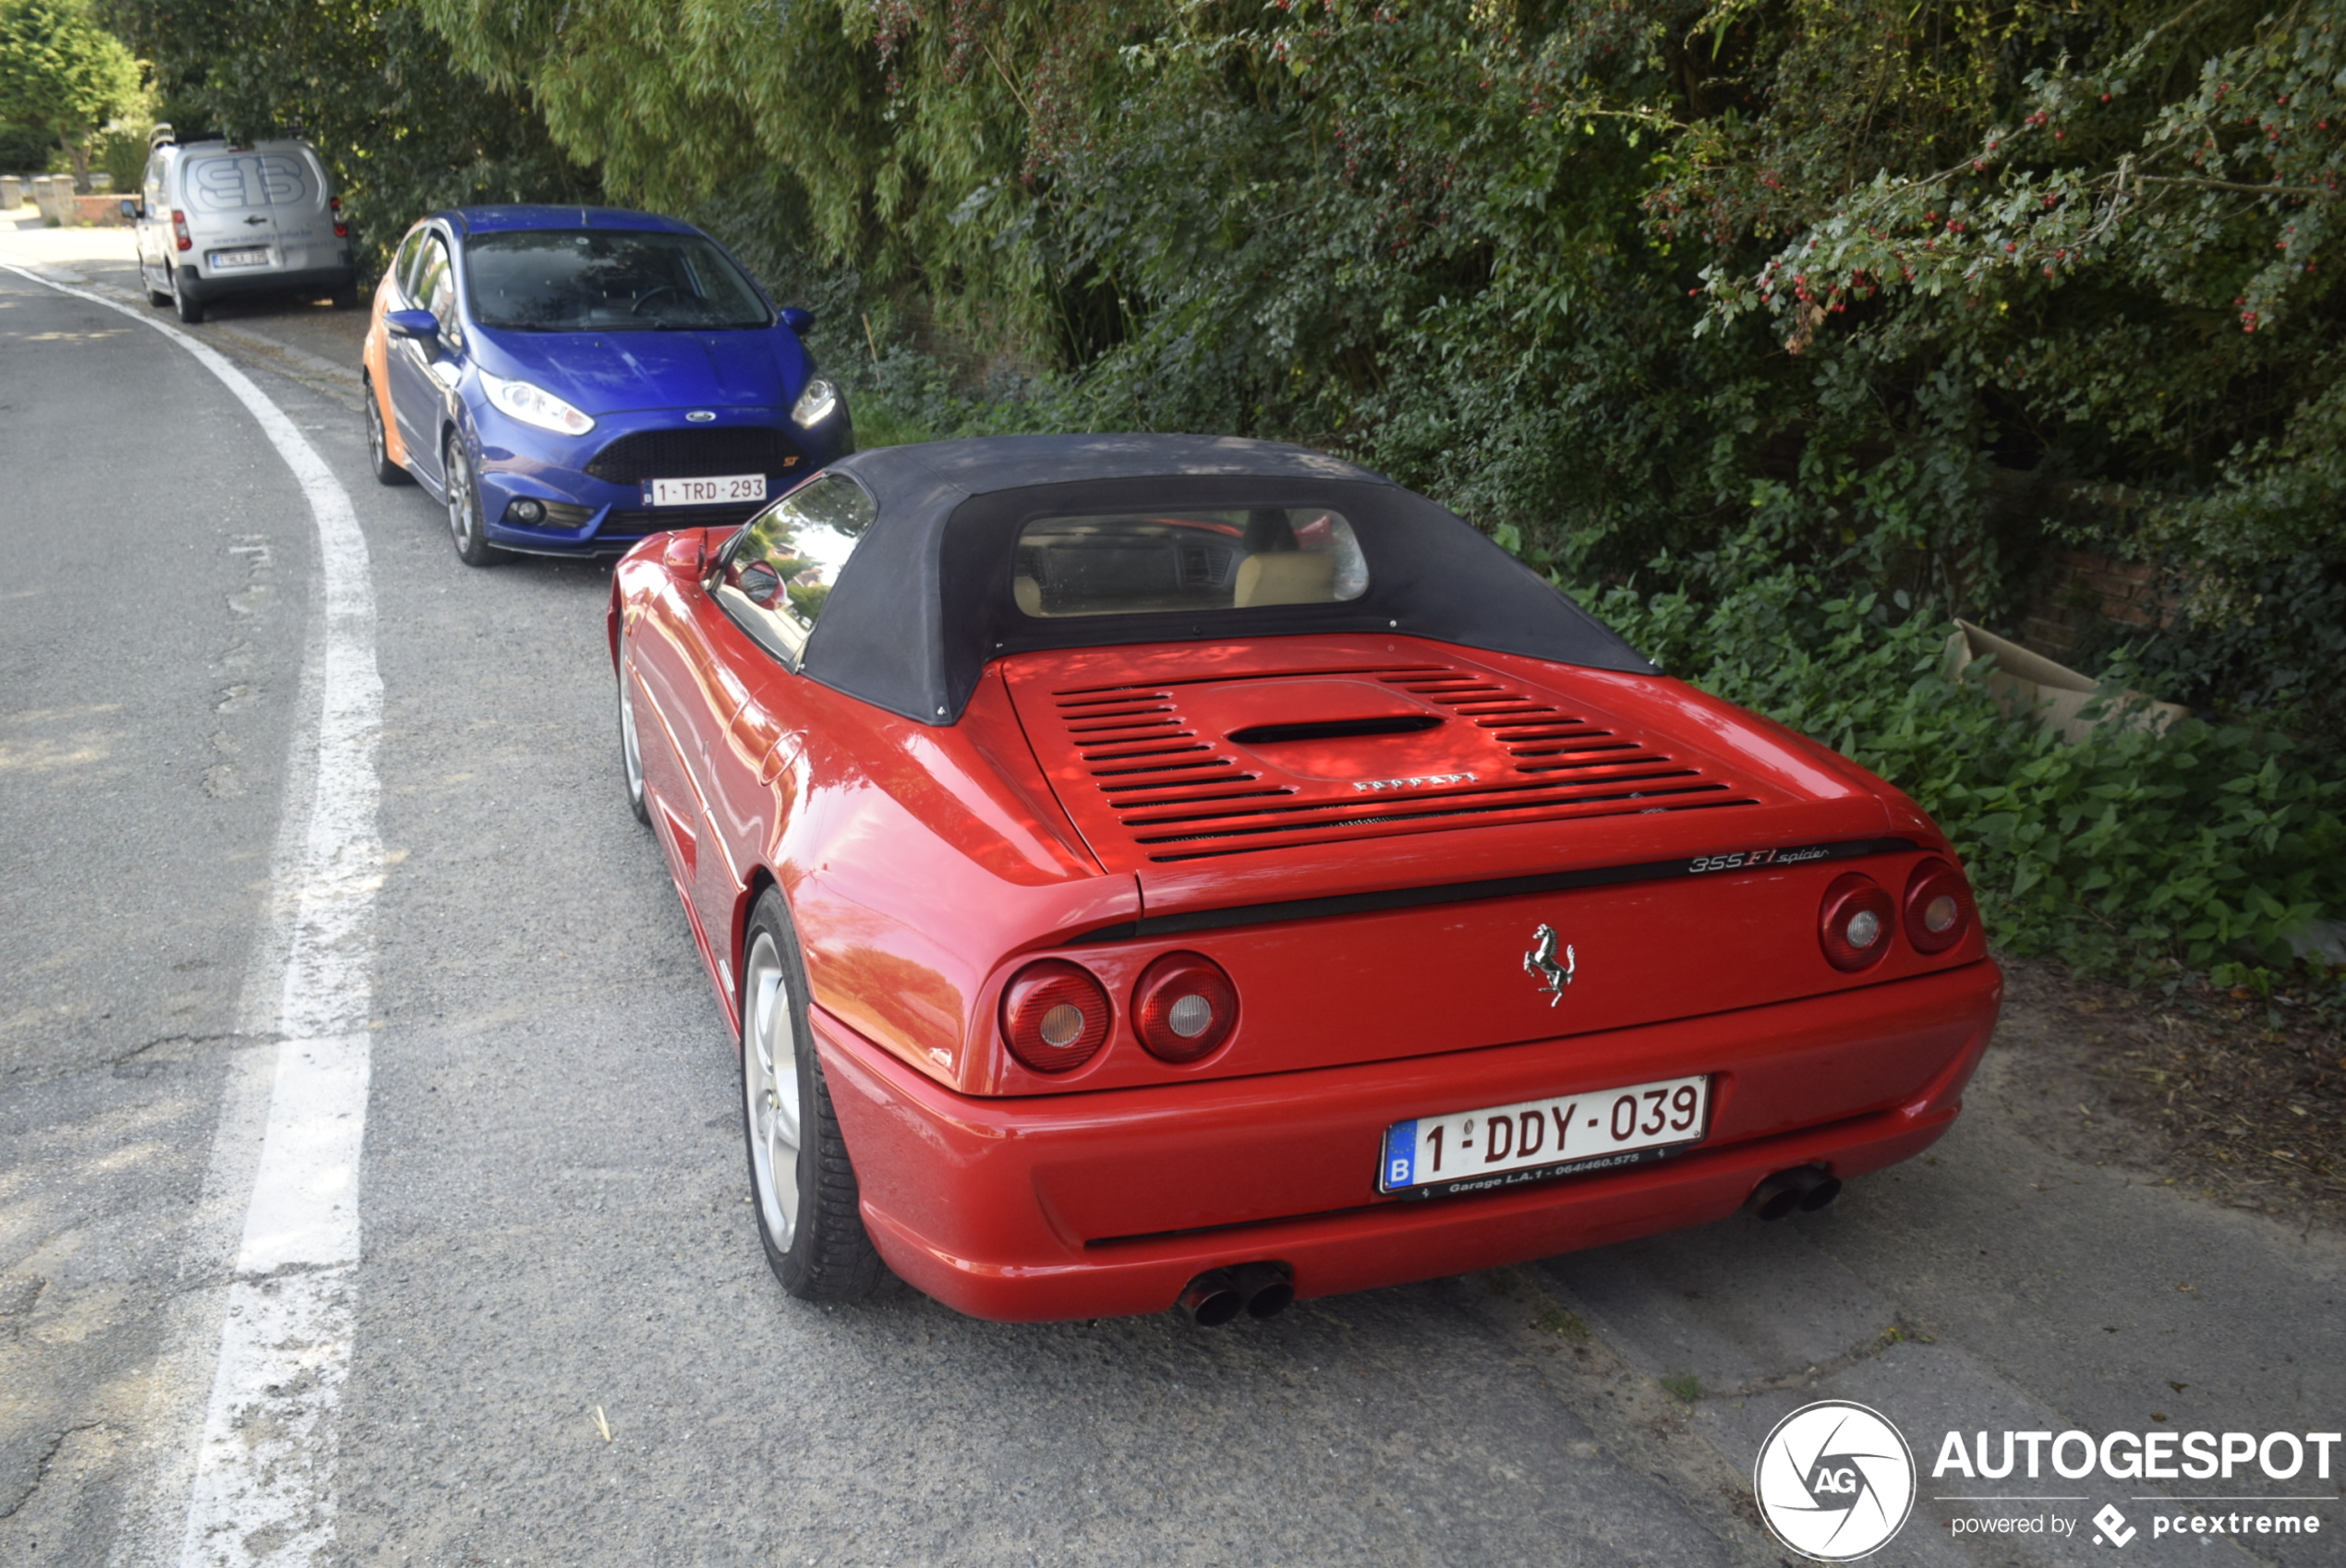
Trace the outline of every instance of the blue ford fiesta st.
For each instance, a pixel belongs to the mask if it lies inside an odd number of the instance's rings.
[[[363,352],[367,436],[374,475],[385,485],[416,481],[445,505],[457,554],[469,565],[487,565],[510,553],[617,556],[648,533],[741,522],[854,445],[845,399],[816,369],[798,336],[814,320],[806,310],[779,309],[723,247],[691,225],[656,214],[597,208],[502,205],[437,211],[410,228],[378,289]]]

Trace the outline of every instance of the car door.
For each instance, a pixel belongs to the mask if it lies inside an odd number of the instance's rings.
[[[161,148],[151,152],[142,177],[140,196],[142,210],[134,225],[143,284],[151,289],[167,291],[170,282],[168,273],[174,259],[167,179],[168,159]]]
[[[689,664],[700,700],[691,706],[695,733],[677,737],[705,808],[704,833],[713,842],[700,856],[692,895],[714,941],[727,931],[746,869],[760,861],[793,803],[786,770],[805,739],[787,706],[806,638],[821,614],[831,585],[876,513],[862,486],[843,475],[821,476],[754,520],[720,554],[708,585],[686,588],[680,598],[675,646]]]
[[[436,230],[427,231],[418,248],[412,274],[402,280],[405,307],[429,310],[441,324],[436,339],[392,334],[386,345],[386,367],[394,415],[409,463],[437,485],[444,482],[443,459],[439,439],[449,385],[453,381],[449,369],[435,368],[446,363],[453,368],[453,356],[461,343],[453,261],[444,235]]]

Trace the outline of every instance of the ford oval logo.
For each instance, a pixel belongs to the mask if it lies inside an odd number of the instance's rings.
[[[685,416],[690,423],[706,423],[713,421],[716,416],[714,411],[695,410],[687,413]]]

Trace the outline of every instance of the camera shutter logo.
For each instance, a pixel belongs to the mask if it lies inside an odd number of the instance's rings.
[[[1916,1464],[1904,1437],[1889,1420],[1867,1406],[1845,1401],[1822,1401],[1802,1407],[1781,1420],[1763,1442],[1754,1475],[1756,1498],[1768,1526],[1786,1547],[1816,1562],[1844,1562],[1868,1556],[1894,1538],[1909,1517],[1916,1494]]]

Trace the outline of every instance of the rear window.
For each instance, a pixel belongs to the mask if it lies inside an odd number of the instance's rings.
[[[700,235],[635,231],[520,231],[478,235],[466,240],[465,252],[474,318],[487,327],[514,331],[596,332],[757,329],[772,321],[757,291],[717,246]]]
[[[1017,544],[1014,586],[1020,610],[1030,617],[1044,619],[1335,603],[1359,598],[1370,585],[1368,567],[1347,520],[1325,508],[1272,508],[1038,517],[1024,524]]]

